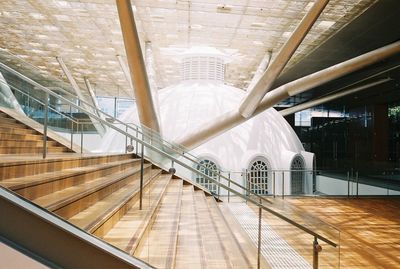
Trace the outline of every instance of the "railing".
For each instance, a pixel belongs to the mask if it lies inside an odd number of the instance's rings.
[[[26,255],[32,256],[51,268],[66,268],[70,267],[81,268],[99,268],[104,267],[106,263],[110,268],[155,268],[150,265],[89,234],[85,231],[73,225],[54,214],[10,191],[5,188],[0,186],[0,205],[1,211],[4,215],[0,224],[0,242],[4,240],[10,242]],[[29,229],[25,226],[29,222]],[[94,255],[97,258],[89,258]],[[44,245],[39,242],[46,242]]]
[[[252,204],[259,208],[259,225],[258,229],[261,230],[261,212],[263,210],[285,222],[290,224],[294,228],[312,237],[309,244],[314,251],[314,258],[318,256],[319,243],[315,243],[319,240],[327,247],[332,247],[337,250],[339,245],[340,237],[340,232],[333,227],[329,227],[331,232],[323,234],[316,232],[308,227],[285,216],[283,212],[279,212],[267,206],[272,203],[265,197],[247,189],[227,176],[220,171],[208,173],[202,173],[200,168],[207,169],[205,166],[198,162],[197,158],[187,153],[185,149],[180,146],[161,139],[160,135],[146,128],[135,125],[128,125],[92,107],[83,101],[87,106],[81,106],[65,97],[57,94],[45,87],[12,69],[5,65],[0,63],[1,70],[5,70],[17,76],[26,83],[29,83],[44,94],[44,133],[46,133],[48,122],[49,98],[54,98],[64,104],[68,104],[71,110],[78,111],[85,114],[91,119],[94,124],[99,123],[103,124],[109,128],[114,130],[124,139],[132,143],[136,143],[136,154],[142,158],[142,165],[144,158],[148,158],[155,164],[166,170],[176,174],[181,177],[187,179],[192,179],[194,175],[202,178],[214,184],[220,189],[224,190],[247,202]],[[141,186],[143,186],[143,169],[141,169]],[[44,152],[43,156],[46,157],[46,144],[44,144]],[[128,149],[126,141],[126,147],[122,150],[126,152]],[[84,141],[82,136],[81,143],[82,149]],[[213,196],[218,196],[215,192]],[[260,235],[258,239],[261,243]],[[88,106],[91,110],[87,110]]]

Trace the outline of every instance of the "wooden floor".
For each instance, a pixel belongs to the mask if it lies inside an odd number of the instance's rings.
[[[317,198],[286,198],[277,203],[277,207],[288,212],[296,218],[301,218],[305,224],[309,220],[314,225],[318,225],[319,221],[332,225],[340,230],[340,249],[335,249],[321,243],[323,250],[320,254],[320,268],[346,268],[400,268],[400,199],[367,198],[353,199],[337,198],[333,199]],[[263,214],[265,220],[269,222],[277,232],[308,260],[312,262],[312,237],[299,230],[284,224],[269,214]],[[326,225],[320,229],[325,231],[331,239],[338,238],[333,230]]]

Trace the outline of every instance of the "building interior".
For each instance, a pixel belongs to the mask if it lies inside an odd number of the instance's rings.
[[[0,8],[0,268],[400,268],[400,44],[400,3],[396,0],[45,0],[1,0]]]

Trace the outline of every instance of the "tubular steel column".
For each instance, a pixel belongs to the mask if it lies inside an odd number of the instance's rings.
[[[49,95],[47,92],[45,95],[45,106],[44,117],[44,121],[43,126],[44,124],[43,139],[43,158],[44,160],[47,156],[47,138],[48,120],[48,109]]]
[[[256,115],[263,112],[277,103],[289,97],[300,93],[305,92],[325,83],[355,71],[384,59],[390,56],[400,53],[400,40],[391,44],[364,54],[314,73],[288,83],[281,86],[267,93],[251,117],[247,118],[243,117],[238,110],[234,109],[223,114],[207,123],[203,124],[203,128],[200,128],[193,132],[187,135],[181,139],[173,142],[180,144],[189,149],[193,149],[216,136],[225,132],[246,121]]]
[[[270,89],[277,78],[309,31],[330,0],[317,0],[302,20],[293,33],[278,53],[277,56],[247,95],[242,102],[239,108],[239,111],[242,116],[248,118],[253,114],[260,102],[265,95]]]
[[[137,30],[130,0],[116,0],[116,1],[125,48],[128,62],[137,105],[140,122],[147,127],[152,129],[155,131],[160,132],[160,128],[158,122],[147,75],[139,38]]]

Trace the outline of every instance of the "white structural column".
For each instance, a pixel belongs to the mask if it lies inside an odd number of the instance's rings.
[[[82,92],[79,87],[74,78],[70,72],[68,68],[65,64],[63,60],[60,56],[56,56],[57,61],[59,62],[60,66],[67,78],[71,85],[78,97],[80,99],[84,101],[86,101],[86,100]]]
[[[120,55],[118,55],[116,56],[123,72],[125,77],[128,82],[130,86],[131,90],[133,90],[132,81],[128,68],[122,56]]]
[[[88,102],[87,101],[79,87],[74,78],[65,64],[62,58],[58,56],[56,58],[60,65],[60,66],[67,78],[74,90],[78,98],[84,102]],[[102,124],[97,122],[97,120],[91,117],[90,118],[94,126],[100,135],[102,135],[105,133],[105,129],[103,125]],[[81,105],[84,109],[91,111],[93,110],[83,102]],[[93,103],[93,106],[96,107],[95,103]]]
[[[400,53],[400,41],[391,44],[343,62],[301,78],[281,86],[267,93],[253,114],[252,117],[260,113],[291,96],[304,92],[320,85],[367,66],[395,54]],[[174,142],[181,144],[187,148],[192,149],[200,145],[210,139],[246,121],[248,118],[243,117],[237,110],[233,110],[222,115],[208,123],[203,125],[204,129],[200,129],[193,133],[189,134],[181,140]]]
[[[393,80],[389,78],[384,78],[367,84],[355,87],[350,88],[350,89],[339,92],[310,101],[279,111],[282,116],[286,116],[315,106],[326,103],[333,100],[364,90],[372,87]]]
[[[160,120],[160,110],[158,98],[158,89],[156,81],[156,75],[154,61],[152,46],[150,41],[146,41],[148,42],[145,42],[145,64],[147,72],[151,91],[154,105],[155,105],[156,112],[158,120]]]
[[[84,77],[84,81],[86,86],[89,93],[89,95],[94,106],[96,110],[94,111],[99,117],[100,115],[100,113],[98,113],[99,107],[98,102],[96,98],[95,94],[89,79],[87,78],[89,77]]]
[[[239,110],[240,114],[246,118],[251,116],[254,112],[262,99],[272,86],[274,82],[288,62],[313,25],[329,1],[330,0],[317,0],[302,20],[293,33],[278,53],[273,61],[268,68],[249,92],[240,105]]]
[[[159,132],[160,128],[156,114],[147,75],[137,30],[130,0],[116,0],[121,27],[129,67],[133,85],[140,123],[145,126]]]
[[[272,56],[272,50],[270,50],[263,58],[256,71],[246,91],[249,92],[256,84],[267,69],[270,63]]]

